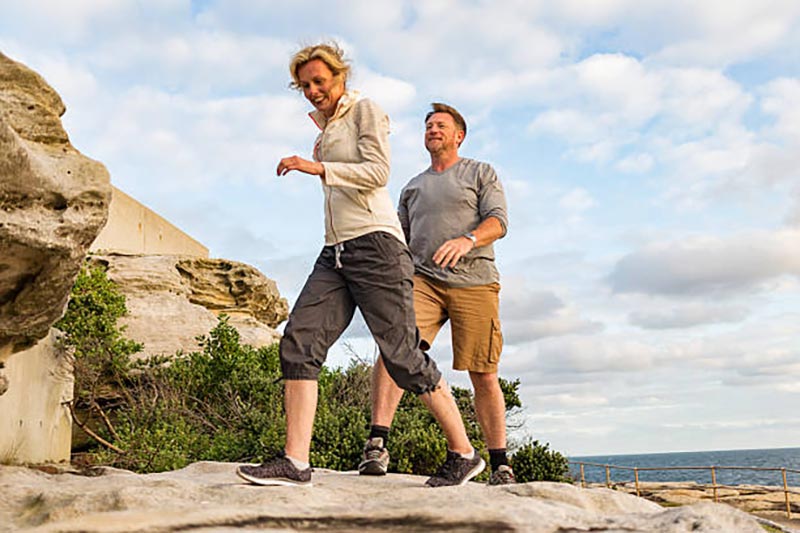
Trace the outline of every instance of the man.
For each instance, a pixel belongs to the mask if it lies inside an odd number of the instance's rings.
[[[454,370],[467,370],[474,388],[476,413],[488,446],[492,471],[489,484],[506,484],[516,482],[506,454],[505,402],[498,378],[497,369],[502,343],[498,309],[500,287],[492,243],[506,234],[507,220],[505,196],[494,169],[486,163],[460,157],[458,151],[467,131],[466,123],[457,110],[445,104],[434,103],[425,120],[425,146],[430,155],[431,166],[408,183],[401,193],[398,214],[414,260],[414,304],[422,348],[427,350],[445,321],[451,320]],[[358,472],[369,475],[385,475],[389,460],[386,444],[390,425],[403,392],[392,382],[380,357],[373,372],[372,427]]]

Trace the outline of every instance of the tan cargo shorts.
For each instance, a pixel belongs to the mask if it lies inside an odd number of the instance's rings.
[[[425,276],[414,275],[414,302],[417,326],[420,332],[421,346],[422,350],[428,350],[444,323],[450,319],[453,350],[453,369],[485,373],[496,373],[503,343],[499,317],[499,283],[469,287],[450,287]]]

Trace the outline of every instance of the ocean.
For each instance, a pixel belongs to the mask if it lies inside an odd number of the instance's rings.
[[[786,468],[800,472],[800,448],[784,448],[778,449],[740,450],[665,453],[630,455],[614,455],[569,457],[570,462],[586,462],[606,465],[644,468],[657,467],[714,466],[719,467],[728,466],[768,468]],[[718,485],[744,485],[748,484],[778,486],[783,486],[782,472],[777,471],[732,470],[721,469],[716,471],[716,480]],[[652,481],[693,481],[703,484],[711,484],[711,471],[706,469],[699,470],[639,471],[639,480],[643,482]],[[605,483],[606,477],[605,468],[586,465],[583,470],[587,482]],[[634,481],[634,471],[611,469],[610,474],[612,482]],[[787,483],[793,487],[800,487],[800,473],[787,472]],[[570,471],[575,479],[580,480],[580,472],[578,464],[570,464]]]

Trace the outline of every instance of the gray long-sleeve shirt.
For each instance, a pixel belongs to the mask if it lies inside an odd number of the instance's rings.
[[[452,268],[442,269],[433,262],[432,258],[436,250],[446,241],[460,236],[475,229],[487,217],[496,217],[501,224],[505,235],[507,228],[506,201],[502,186],[493,168],[489,164],[467,158],[461,158],[456,164],[441,172],[435,172],[430,168],[410,180],[401,192],[398,210],[399,219],[413,257],[416,272],[455,287],[483,285],[499,281],[499,274],[495,265],[493,244],[477,247],[469,252]]]

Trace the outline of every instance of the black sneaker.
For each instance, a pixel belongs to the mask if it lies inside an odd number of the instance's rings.
[[[390,457],[388,452],[384,445],[383,437],[373,437],[366,442],[363,454],[363,459],[359,465],[358,470],[360,475],[368,475],[381,476],[387,473]]]
[[[236,471],[237,475],[246,480],[254,484],[272,486],[294,486],[298,485],[307,486],[311,486],[311,467],[300,470],[285,456],[285,452],[279,452],[276,457],[259,465],[243,465],[238,467]]]
[[[463,485],[483,471],[485,467],[485,462],[476,451],[472,459],[465,459],[459,454],[448,450],[446,459],[444,463],[436,473],[426,481],[426,485],[431,487],[454,486],[458,486]]]
[[[500,485],[515,484],[516,480],[512,468],[508,465],[500,465],[495,472],[492,473],[488,482],[489,485]]]

